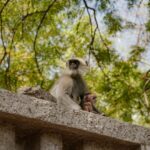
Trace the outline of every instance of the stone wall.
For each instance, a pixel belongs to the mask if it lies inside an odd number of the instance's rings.
[[[59,108],[55,102],[39,99],[32,97],[24,95],[14,93],[4,90],[0,90],[0,150],[150,150],[150,129],[117,121],[117,120],[91,113],[83,111],[79,111],[67,110],[64,108]]]

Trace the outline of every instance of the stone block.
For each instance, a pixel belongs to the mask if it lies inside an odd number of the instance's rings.
[[[15,139],[15,132],[12,126],[8,125],[3,126],[5,125],[0,125],[0,150],[16,150]]]
[[[42,134],[40,138],[40,150],[62,150],[63,145],[62,144],[62,137],[58,134],[59,135],[55,134],[49,134],[51,133],[48,134],[44,133],[46,134]]]

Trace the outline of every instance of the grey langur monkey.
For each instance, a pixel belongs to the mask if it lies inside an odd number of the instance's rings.
[[[72,59],[68,60],[66,64],[66,68],[65,72],[54,85],[50,92],[52,93],[47,92],[44,90],[40,88],[40,86],[33,87],[29,87],[23,88],[18,89],[18,93],[28,95],[42,99],[53,101],[58,103],[58,105],[64,105],[64,108],[78,110],[82,109],[89,112],[100,113],[95,107],[94,104],[95,99],[96,101],[96,97],[95,95],[90,93],[85,82],[82,77],[82,74],[85,73],[88,68],[88,66],[86,62],[81,59],[77,58],[76,59]]]
[[[67,68],[65,72],[58,80],[54,85],[52,88],[50,92],[57,100],[59,105],[64,105],[66,108],[71,109],[78,110],[83,109],[87,111],[89,110],[91,111],[95,111],[95,108],[93,104],[92,98],[88,98],[87,95],[86,98],[85,98],[85,94],[90,93],[87,87],[86,83],[83,79],[82,75],[88,68],[88,67],[87,63],[83,60],[79,58],[74,58],[76,59],[69,59],[66,64],[66,68]],[[89,109],[87,109],[87,107],[91,108]],[[95,97],[93,98],[94,100],[95,98]],[[85,99],[85,103],[84,100],[84,98]],[[84,109],[85,107],[86,109]]]

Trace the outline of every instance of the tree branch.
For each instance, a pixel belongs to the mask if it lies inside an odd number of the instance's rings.
[[[4,51],[4,53],[0,61],[0,66],[1,64],[5,58],[7,54],[6,47],[4,42],[3,33],[3,24],[2,15],[0,13],[0,19],[1,27],[0,25],[1,38],[2,43]]]
[[[1,27],[0,25],[1,39],[4,51],[4,53],[0,61],[0,66],[1,64],[7,55],[6,47],[4,42],[3,31],[3,24],[2,13],[4,9],[10,1],[11,0],[7,0],[4,4],[0,11],[0,19]]]
[[[22,16],[22,21],[25,21],[26,18],[31,16],[35,14],[39,14],[44,13],[47,11],[45,10],[40,10],[42,11],[37,11],[30,13],[25,14],[27,15]]]
[[[80,32],[78,32],[81,21],[82,18],[84,14],[84,8],[79,18],[79,21],[76,28],[77,32],[76,30],[77,34]]]
[[[96,22],[96,27],[98,31],[99,35],[100,38],[107,50],[109,55],[109,60],[111,60],[110,55],[110,50],[108,46],[107,47],[107,42],[106,44],[101,33],[98,23],[96,15],[96,10],[93,8],[88,6],[87,2],[85,1],[87,0],[83,0],[85,6],[87,10],[88,15],[89,15],[91,27],[92,25],[92,21],[91,16],[89,10],[92,10],[93,12],[94,18],[95,24]],[[94,42],[93,41],[93,43],[94,43]]]
[[[4,4],[0,11],[0,15],[1,15],[4,9],[10,1],[11,0],[7,0]]]
[[[35,37],[33,43],[33,50],[35,54],[34,56],[36,56],[34,58],[38,72],[42,78],[42,76],[43,76],[41,71],[40,68],[37,57],[38,54],[36,50],[36,44],[39,32],[40,29],[42,25],[47,14],[50,9],[51,7],[52,9],[52,7],[57,0],[54,0],[47,8],[44,12],[44,13],[37,28]]]

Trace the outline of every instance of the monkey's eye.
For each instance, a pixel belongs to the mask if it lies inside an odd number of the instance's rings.
[[[79,65],[80,62],[77,60],[71,60],[70,59],[69,64],[74,64]]]

